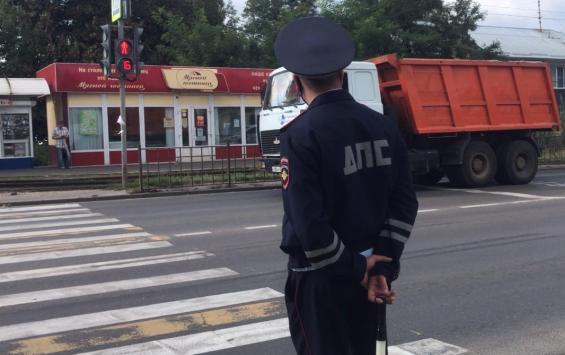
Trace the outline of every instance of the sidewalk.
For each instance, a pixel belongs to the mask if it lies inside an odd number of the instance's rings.
[[[48,191],[26,192],[0,192],[0,208],[10,206],[62,203],[95,201],[124,199],[133,198],[144,198],[174,196],[191,194],[214,193],[248,191],[277,189],[281,187],[279,181],[242,184],[238,184],[231,187],[214,185],[199,186],[183,188],[169,189],[165,189],[155,192],[129,192],[122,190],[100,189],[81,189],[61,191]]]
[[[22,169],[0,170],[0,179],[5,180],[11,177],[20,178],[35,178],[39,179],[44,178],[54,178],[52,177],[62,178],[104,176],[121,176],[121,165],[112,165],[110,166],[97,166],[75,167],[68,169],[61,169],[56,167],[48,166],[35,167],[30,169]],[[133,173],[137,173],[139,169],[138,164],[128,164],[128,172]]]
[[[42,192],[19,192],[15,193],[11,192],[0,192],[0,207],[4,205],[44,204],[49,203],[94,200],[101,199],[120,198],[124,198],[131,195],[123,190],[112,190],[91,189],[87,190],[50,191]]]
[[[69,169],[62,169],[52,166],[47,166],[36,167],[29,169],[20,169],[0,170],[0,181],[5,181],[11,177],[21,179],[78,178],[113,177],[117,177],[121,176],[121,165],[103,165],[99,166],[87,166],[73,167]],[[148,170],[153,171],[159,168],[163,171],[187,171],[199,172],[214,169],[220,169],[224,170],[228,168],[228,162],[225,160],[215,160],[213,161],[200,161],[177,163],[179,162],[143,163],[143,170],[145,174]],[[234,158],[231,162],[231,169],[242,168],[260,168],[260,158],[238,159]],[[139,164],[134,164],[128,164],[127,168],[129,175],[139,175]]]

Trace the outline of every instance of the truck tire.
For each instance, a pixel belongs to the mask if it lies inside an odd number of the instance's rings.
[[[520,184],[526,184],[532,181],[537,172],[538,166],[538,157],[536,148],[534,147],[532,143],[525,140],[517,140],[507,143],[501,150],[499,156],[497,179],[500,183],[517,185]]]
[[[489,144],[481,141],[472,141],[467,146],[463,155],[463,160],[462,165],[449,167],[446,170],[447,175],[452,184],[463,187],[478,187],[490,184],[493,180],[497,169],[497,163],[496,154]]]
[[[414,181],[416,184],[425,185],[434,185],[438,183],[445,175],[444,171],[440,169],[433,169],[428,172],[429,173],[414,176]]]

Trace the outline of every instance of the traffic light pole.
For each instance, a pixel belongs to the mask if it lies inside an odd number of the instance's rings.
[[[125,75],[120,75],[120,115],[123,121],[121,137],[121,141],[122,147],[121,151],[122,177],[122,188],[125,190],[127,187],[127,144],[126,111]],[[121,18],[118,22],[118,38],[124,38],[124,22]]]

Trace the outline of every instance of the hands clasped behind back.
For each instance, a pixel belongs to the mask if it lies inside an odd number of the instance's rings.
[[[369,276],[369,272],[377,263],[384,262],[392,262],[392,258],[380,255],[371,255],[366,258],[367,264],[364,278],[360,284],[367,289],[367,296],[369,301],[373,303],[379,304],[383,303],[383,298],[387,304],[393,304],[395,300],[396,294],[395,292],[389,289],[387,282],[386,277],[382,275]]]

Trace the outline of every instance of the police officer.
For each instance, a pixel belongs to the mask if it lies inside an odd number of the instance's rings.
[[[375,324],[376,303],[394,303],[395,295],[389,284],[398,277],[399,260],[415,220],[418,204],[412,184],[406,148],[394,121],[356,102],[343,87],[343,70],[354,58],[354,44],[348,32],[330,20],[320,17],[306,17],[290,23],[279,32],[275,44],[275,53],[280,64],[294,74],[297,87],[309,107],[305,112],[282,128],[281,143],[281,170],[284,212],[281,249],[289,256],[285,297],[292,339],[298,354],[319,355],[356,355],[375,354],[376,329]]]

